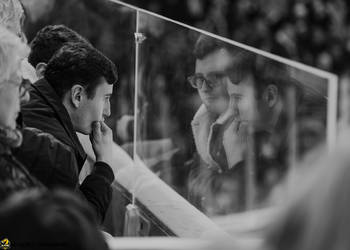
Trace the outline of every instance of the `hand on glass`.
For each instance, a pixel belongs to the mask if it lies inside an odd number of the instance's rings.
[[[226,110],[223,114],[221,114],[217,120],[218,123],[223,125],[228,126],[235,120],[235,121],[239,122],[240,118],[239,116],[238,101],[235,95],[230,95],[229,97],[229,101],[228,106]]]

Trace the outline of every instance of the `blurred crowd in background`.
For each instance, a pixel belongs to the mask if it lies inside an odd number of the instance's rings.
[[[174,0],[160,1],[148,1],[126,0],[127,2],[160,14],[212,32],[231,39],[313,66],[342,75],[348,70],[346,66],[349,62],[350,42],[349,32],[350,24],[349,2],[342,0],[282,0],[278,1],[270,0],[265,1],[259,0],[217,0],[213,1],[205,0],[179,1]]]
[[[345,79],[349,74],[348,69],[350,49],[350,25],[349,2],[342,0],[294,0],[264,1],[242,0],[233,1],[227,0],[197,0],[185,1],[169,0],[159,1],[151,0],[147,1],[125,0],[124,2],[152,11],[185,23],[246,44],[319,68],[335,73]],[[131,18],[115,17],[115,5],[106,0],[46,0],[27,0],[23,2],[27,10],[27,16],[25,26],[25,32],[30,42],[36,32],[46,24],[64,24],[77,31],[110,58],[117,64],[122,74],[118,93],[123,93],[118,96],[118,110],[112,111],[112,115],[132,113],[132,108],[125,104],[125,100],[132,98],[132,91],[127,86],[132,79],[125,78],[133,69],[133,47],[134,37],[127,29],[121,30],[117,27],[130,27],[130,31],[135,24]],[[188,50],[188,41],[179,39],[171,45],[171,50],[177,51]],[[163,41],[168,34],[160,29],[156,32],[159,40]],[[123,46],[123,50],[115,49]]]
[[[349,31],[350,25],[349,2],[342,0],[284,0],[276,1],[270,0],[266,1],[240,0],[236,1],[224,0],[217,0],[213,1],[205,0],[180,1],[172,0],[159,1],[151,0],[147,1],[125,0],[126,2],[186,23],[252,46],[265,50],[320,68],[339,74],[345,73],[350,51],[350,38]],[[94,43],[98,43],[102,47],[110,52],[115,41],[110,39],[115,31],[108,28],[113,26],[110,21],[111,8],[106,8],[107,0],[98,0],[88,1],[84,0],[60,1],[50,0],[46,1],[34,0],[27,0],[23,4],[33,7],[34,11],[30,13],[28,21],[37,25],[49,21],[68,23]],[[35,33],[35,27],[28,31],[28,39],[32,38]],[[105,29],[99,29],[103,25]]]

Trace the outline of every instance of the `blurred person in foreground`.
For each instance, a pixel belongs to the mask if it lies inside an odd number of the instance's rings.
[[[21,41],[17,36],[0,25],[0,199],[1,201],[8,196],[17,191],[30,188],[43,187],[12,154],[12,149],[21,145],[22,141],[22,136],[21,131],[17,129],[16,119],[20,111],[20,97],[25,95],[25,90],[22,81],[21,60],[29,54],[29,47]]]
[[[0,23],[6,27],[4,28],[6,28],[11,31],[21,39],[25,42],[26,42],[26,38],[22,30],[25,17],[24,12],[24,10],[20,1],[16,0],[2,0],[0,3]]]
[[[21,131],[23,136],[22,144],[18,147],[12,150],[12,152],[17,159],[26,165],[27,169],[45,185],[49,187],[54,186],[59,182],[63,182],[65,174],[62,174],[61,169],[64,173],[67,168],[66,168],[72,161],[72,153],[62,144],[50,135],[36,129],[24,126],[21,113],[19,113],[17,120],[17,126]],[[23,6],[19,0],[3,0],[0,4],[0,24],[4,25],[12,32],[18,36],[23,41],[27,41],[22,30],[25,17]],[[38,79],[34,69],[28,62],[26,57],[22,59],[21,66],[24,79],[22,83],[23,87],[22,90],[28,89],[29,85]],[[24,103],[28,101],[30,97],[28,91],[21,93],[21,103]],[[75,176],[70,171],[65,176]],[[69,181],[66,185],[72,185]],[[39,147],[41,150],[37,150]]]
[[[101,233],[97,229],[97,224],[91,208],[70,193],[58,190],[51,193],[44,191],[35,190],[29,191],[28,190],[17,193],[6,200],[0,208],[0,230],[2,237],[7,239],[9,243],[10,249],[62,249],[82,250],[109,249]]]
[[[23,115],[25,124],[51,134],[75,152],[77,165],[81,168],[84,163],[86,155],[78,139],[76,132],[89,134],[96,158],[96,162],[90,175],[85,178],[79,189],[94,208],[100,222],[104,220],[105,214],[111,199],[111,184],[114,180],[114,174],[110,166],[113,162],[113,147],[112,132],[104,122],[105,117],[110,115],[110,106],[109,99],[112,93],[113,85],[117,79],[115,65],[99,52],[88,44],[76,43],[64,46],[51,58],[45,70],[44,77],[32,85],[30,92],[31,100],[22,107]],[[75,184],[78,185],[78,179],[74,179]]]
[[[291,181],[293,185],[287,198],[288,202],[283,203],[282,211],[278,215],[274,216],[273,224],[268,231],[265,242],[265,249],[274,250],[280,249],[291,250],[341,250],[350,248],[350,239],[348,236],[350,232],[350,217],[349,213],[350,199],[348,191],[350,188],[350,156],[349,152],[350,144],[350,131],[348,130],[338,137],[337,146],[330,151],[325,148],[315,153],[310,164],[310,160],[304,164],[302,164],[297,173],[293,173]]]
[[[2,0],[0,3],[0,24],[4,26],[16,35],[25,43],[27,42],[27,38],[23,32],[23,27],[25,19],[25,13],[22,4],[19,0]],[[22,59],[22,69],[24,77],[30,82],[34,82],[37,78],[36,78],[34,69],[28,64],[27,57]],[[29,100],[29,95],[27,92],[27,95],[22,97],[23,102]]]

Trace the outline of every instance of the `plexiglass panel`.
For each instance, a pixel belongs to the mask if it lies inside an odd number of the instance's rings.
[[[123,145],[127,152],[132,155],[132,150],[130,146],[134,140],[132,132],[134,111],[135,75],[135,46],[134,35],[136,31],[136,10],[117,3],[109,2],[109,5],[105,8],[109,8],[111,28],[113,31],[113,40],[107,37],[106,41],[109,41],[113,44],[108,44],[108,46],[102,45],[101,49],[107,56],[113,60],[117,67],[118,75],[118,81],[114,90],[111,102],[112,116],[111,116],[109,125],[113,128],[115,140],[118,144]],[[106,52],[104,48],[109,48]]]
[[[137,153],[148,168],[197,208],[209,217],[231,214],[267,206],[272,202],[283,199],[283,188],[278,188],[289,170],[309,152],[321,143],[332,141],[332,136],[328,131],[335,131],[335,127],[329,128],[336,122],[335,97],[329,90],[336,88],[333,75],[316,70],[251,49],[243,48],[235,43],[206,34],[140,11],[138,19],[138,31],[145,39],[139,42],[138,76],[139,82],[137,124]]]

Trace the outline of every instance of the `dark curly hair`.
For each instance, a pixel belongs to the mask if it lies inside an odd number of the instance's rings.
[[[79,43],[79,42],[83,43],[90,44],[86,39],[73,30],[64,25],[48,25],[41,29],[30,43],[31,51],[28,58],[29,63],[35,68],[39,62],[47,63],[58,49],[59,49],[67,43],[71,42],[74,43]]]
[[[96,49],[87,44],[79,43],[68,43],[58,50],[56,54],[50,60],[45,71],[44,77],[49,82],[60,98],[63,98],[64,94],[75,84],[80,84],[85,88],[89,98],[94,98],[96,88],[99,84],[101,78],[105,78],[109,85],[117,82],[117,71],[115,65],[106,57]]]

